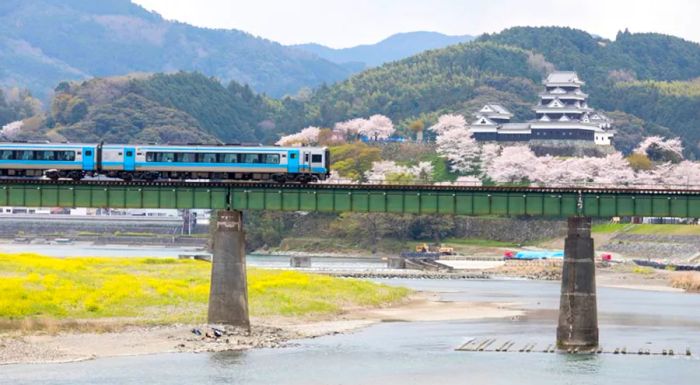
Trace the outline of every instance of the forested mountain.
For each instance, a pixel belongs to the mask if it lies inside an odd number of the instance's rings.
[[[2,0],[0,7],[0,85],[28,87],[34,94],[44,97],[61,81],[128,74],[134,72],[169,72],[183,70],[200,72],[227,82],[231,80],[250,85],[254,90],[276,96],[295,93],[300,89],[347,78],[349,72],[340,66],[303,51],[291,48],[236,30],[221,30],[198,28],[186,24],[164,20],[160,15],[147,11],[129,0]]]
[[[473,36],[466,35],[458,36],[451,36],[435,32],[418,31],[395,34],[375,44],[360,45],[348,48],[336,49],[313,43],[296,45],[294,47],[316,54],[320,57],[341,65],[356,72],[366,68],[378,66],[388,62],[402,59],[428,50],[441,48],[451,45],[474,40]]]
[[[104,141],[112,143],[135,142],[185,143],[190,142],[268,142],[275,141],[283,128],[276,127],[271,117],[284,115],[279,112],[281,104],[271,99],[256,94],[247,86],[242,86],[232,81],[226,88],[216,79],[199,74],[182,72],[174,74],[138,75],[89,80],[81,83],[61,83],[58,87],[44,128],[50,138],[63,138],[73,141]]]
[[[309,110],[318,113],[308,118],[315,124],[324,125],[350,117],[381,113],[404,122],[420,118],[430,121],[439,112],[457,112],[469,114],[486,101],[499,102],[514,111],[517,120],[534,118],[529,108],[537,101],[537,94],[541,89],[541,79],[552,69],[577,71],[587,83],[584,89],[590,96],[590,103],[593,107],[609,111],[619,110],[626,114],[616,142],[620,149],[629,150],[641,135],[663,132],[682,137],[687,148],[699,156],[700,124],[700,95],[696,92],[697,84],[691,81],[700,76],[700,45],[679,38],[657,34],[635,34],[620,32],[615,41],[598,38],[585,32],[568,28],[553,27],[541,28],[517,27],[492,35],[483,35],[474,41],[424,53],[360,73],[329,87],[321,87],[313,96]],[[630,125],[631,120],[642,124],[641,134],[637,125]]]
[[[592,107],[606,111],[617,121],[616,148],[629,152],[643,137],[651,135],[680,136],[689,150],[700,156],[700,87],[696,78],[700,77],[700,45],[664,35],[621,33],[616,41],[600,39],[583,32],[566,28],[512,28],[500,34],[482,36],[475,41],[426,52],[359,73],[339,83],[318,88],[297,98],[274,99],[257,94],[247,87],[234,82],[225,87],[216,79],[199,74],[185,73],[96,80],[59,86],[47,127],[53,127],[50,133],[75,138],[141,139],[146,137],[170,141],[163,126],[171,127],[182,140],[187,132],[193,133],[192,140],[255,141],[271,143],[281,134],[296,131],[307,125],[329,127],[338,121],[375,114],[383,114],[393,119],[398,129],[408,135],[408,126],[418,119],[431,126],[439,114],[455,112],[469,116],[486,102],[501,103],[515,113],[516,122],[534,118],[531,108],[542,88],[541,81],[551,70],[576,70],[587,83],[583,91],[589,93]]]
[[[521,117],[527,116],[527,100],[535,98],[538,90],[534,83],[543,75],[529,64],[530,53],[518,48],[488,43],[471,43],[452,46],[439,50],[434,50],[357,74],[349,79],[329,87],[322,87],[316,91],[310,102],[318,114],[309,118],[315,123],[323,125],[357,116],[367,116],[374,113],[384,114],[396,120],[401,120],[448,111],[468,110],[481,100],[494,99],[505,104]]]

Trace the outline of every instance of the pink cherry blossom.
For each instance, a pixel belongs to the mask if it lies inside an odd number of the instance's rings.
[[[300,132],[295,134],[284,136],[275,144],[282,146],[309,145],[318,143],[320,128],[312,126],[305,128]]]

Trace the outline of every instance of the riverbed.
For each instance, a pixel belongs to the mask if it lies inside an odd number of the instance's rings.
[[[11,365],[0,367],[0,384],[323,384],[462,384],[466,383],[517,384],[696,384],[700,361],[700,295],[680,293],[642,291],[599,287],[598,294],[601,345],[607,350],[625,347],[630,353],[642,348],[657,351],[674,348],[675,356],[602,355],[580,356],[536,352],[554,342],[559,291],[559,283],[519,280],[480,280],[460,281],[423,279],[419,280],[386,280],[381,282],[439,293],[443,301],[499,302],[528,310],[524,316],[467,321],[407,322],[385,322],[350,333],[296,341],[289,347],[238,352],[158,354],[142,356],[104,358],[88,361],[61,364]],[[513,340],[518,345],[535,343],[537,348],[531,353],[465,352],[454,350],[472,338],[495,338],[499,341]],[[690,358],[682,355],[687,347],[694,354]]]

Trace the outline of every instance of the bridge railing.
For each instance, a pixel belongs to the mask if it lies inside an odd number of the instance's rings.
[[[333,178],[316,183],[327,185],[385,185],[400,186],[404,185],[413,186],[453,186],[476,187],[486,186],[501,187],[523,187],[568,188],[617,189],[638,189],[642,190],[649,189],[690,190],[700,190],[700,184],[695,184],[687,183],[679,184],[655,182],[623,183],[578,182],[568,182],[536,183],[523,182],[517,183],[496,183],[484,184],[480,182],[468,181],[447,181],[435,182],[423,180],[403,181],[390,181],[378,179],[358,181],[350,178]]]

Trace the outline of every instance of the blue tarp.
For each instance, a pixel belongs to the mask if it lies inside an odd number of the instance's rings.
[[[530,260],[541,259],[545,259],[564,258],[564,252],[562,251],[521,251],[516,253],[513,259]]]

